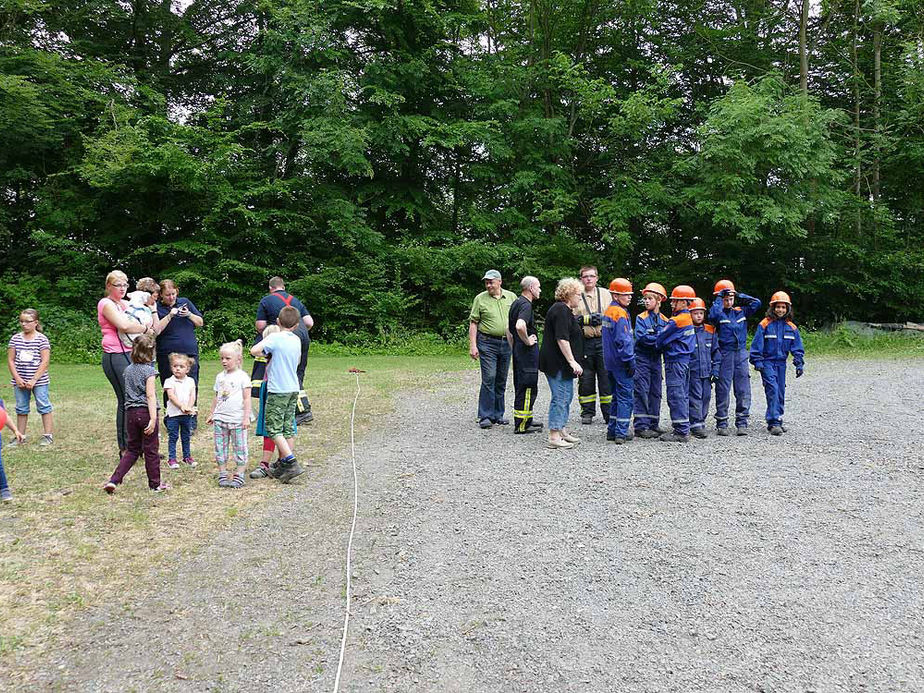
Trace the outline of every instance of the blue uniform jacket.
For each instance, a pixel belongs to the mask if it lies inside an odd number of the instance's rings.
[[[790,353],[793,357],[793,364],[798,369],[804,367],[804,349],[800,334],[796,325],[788,320],[780,320],[765,318],[758,325],[750,350],[750,361],[756,368],[760,369],[765,361],[785,361]]]
[[[694,376],[704,378],[719,375],[719,370],[721,359],[719,348],[714,326],[707,324],[694,327],[696,339],[695,349],[691,357],[690,371]]]
[[[636,317],[634,334],[636,342],[636,352],[652,356],[656,355],[658,350],[656,343],[658,334],[666,325],[668,321],[661,313],[651,313],[648,311],[644,311]]]
[[[657,336],[656,346],[659,351],[663,352],[665,361],[671,361],[688,360],[695,349],[696,337],[694,328],[689,310],[684,309],[671,317]]]
[[[634,367],[634,343],[630,317],[624,308],[614,301],[605,311],[602,327],[602,341],[605,368],[611,372],[615,372],[618,365],[622,364],[626,367]]]
[[[728,310],[724,308],[721,295],[716,297],[708,315],[708,321],[716,327],[720,349],[724,351],[735,351],[745,348],[747,343],[747,319],[761,308],[761,300],[739,292],[736,297],[743,302],[744,306],[734,306]]]

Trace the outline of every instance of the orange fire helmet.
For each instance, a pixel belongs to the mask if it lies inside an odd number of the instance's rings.
[[[697,310],[701,310],[705,311],[706,307],[705,303],[702,299],[697,297],[698,298],[694,298],[690,306],[690,311]]]
[[[790,297],[786,292],[780,291],[776,291],[772,296],[770,300],[770,304],[771,306],[777,303],[785,303],[791,306],[792,304]]]
[[[694,289],[687,285],[677,285],[672,291],[670,298],[672,299],[687,300],[691,301],[697,297]]]
[[[666,300],[667,296],[665,288],[660,284],[655,282],[651,282],[644,287],[642,294],[648,293],[652,293],[656,294],[660,296],[661,300]]]
[[[714,295],[718,295],[721,291],[727,289],[731,292],[735,292],[735,286],[731,280],[724,279],[719,281],[715,284],[714,291]]]
[[[626,278],[615,278],[610,282],[609,289],[610,292],[616,294],[633,294],[633,289],[631,283]]]

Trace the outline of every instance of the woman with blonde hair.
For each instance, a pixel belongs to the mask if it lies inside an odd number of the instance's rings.
[[[574,378],[581,375],[583,370],[580,364],[583,354],[583,337],[581,328],[573,312],[579,305],[583,288],[579,279],[570,277],[559,280],[555,293],[556,301],[546,314],[544,334],[539,356],[539,369],[546,375],[551,393],[548,418],[549,432],[548,447],[554,449],[571,449],[580,439],[570,434],[566,427],[574,392]]]
[[[128,279],[125,273],[115,269],[106,276],[106,295],[97,303],[97,316],[102,335],[102,364],[103,370],[117,397],[116,429],[120,458],[126,449],[124,372],[131,362],[131,346],[125,344],[120,334],[129,335],[149,332],[153,335],[153,329],[127,316],[129,305],[125,298],[128,287]]]

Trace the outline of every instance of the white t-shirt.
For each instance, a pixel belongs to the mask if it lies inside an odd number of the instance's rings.
[[[188,375],[181,380],[177,380],[174,376],[171,376],[165,381],[163,386],[164,390],[172,389],[175,398],[181,402],[189,402],[191,397],[195,391],[195,381]],[[166,416],[178,416],[186,414],[180,409],[168,398]]]
[[[221,371],[216,375],[214,390],[216,394],[216,401],[213,416],[214,421],[236,426],[243,425],[244,405],[244,397],[242,391],[251,387],[250,377],[242,369],[238,368],[231,372]]]

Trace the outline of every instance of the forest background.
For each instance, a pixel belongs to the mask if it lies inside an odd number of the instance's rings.
[[[599,265],[604,283],[617,274],[641,282],[688,283],[708,297],[713,280],[727,276],[758,297],[783,288],[795,297],[798,320],[813,325],[845,318],[895,321],[924,318],[924,2],[912,0],[392,0],[1,0],[0,16],[0,322],[12,334],[18,309],[35,306],[58,347],[70,354],[96,355],[98,339],[94,307],[109,269],[173,280],[206,313],[204,344],[251,335],[255,307],[270,275],[281,274],[316,317],[315,338],[354,344],[394,341],[416,333],[456,342],[464,336],[468,308],[485,268],[501,269],[511,289],[524,273],[544,280],[543,311],[555,280],[590,262]]]

